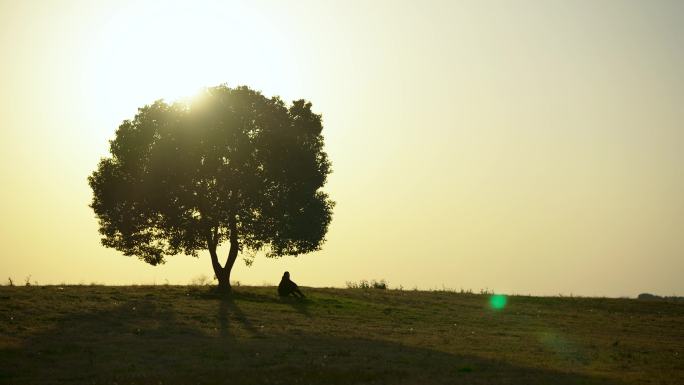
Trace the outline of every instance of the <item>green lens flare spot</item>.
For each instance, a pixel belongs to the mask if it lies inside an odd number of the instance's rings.
[[[490,298],[490,305],[493,309],[498,310],[503,309],[506,305],[507,301],[507,297],[504,295],[496,294],[498,295],[492,295]]]

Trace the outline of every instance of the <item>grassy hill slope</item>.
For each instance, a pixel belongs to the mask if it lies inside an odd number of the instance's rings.
[[[161,286],[115,287],[97,286],[0,287],[0,384],[39,384],[62,383],[105,384],[353,384],[684,384],[684,304],[664,301],[642,301],[629,299],[510,297],[504,309],[492,309],[487,295],[367,289],[303,289],[309,295],[305,301],[280,300],[272,287],[238,287],[234,295],[224,299],[205,287]]]

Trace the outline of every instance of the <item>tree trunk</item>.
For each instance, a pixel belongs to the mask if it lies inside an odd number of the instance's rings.
[[[218,271],[214,269],[216,277],[217,277],[218,281],[218,287],[219,291],[224,292],[231,292],[232,288],[231,288],[229,276],[230,276],[230,271],[224,268],[219,268],[220,270]]]
[[[237,226],[234,220],[229,223],[230,235],[229,234],[230,248],[225,266],[221,266],[216,250],[217,246],[217,242],[210,239],[208,239],[208,246],[211,257],[212,265],[215,274],[218,281],[218,290],[225,293],[231,292],[230,277],[233,266],[237,258],[239,251],[239,245],[237,231]]]
[[[234,220],[229,223],[230,233],[229,237],[230,243],[230,247],[226,264],[224,268],[227,282],[228,284],[228,291],[230,291],[230,283],[229,283],[231,271],[236,260],[239,252],[239,246],[237,234],[237,227]]]
[[[230,280],[229,279],[230,271],[223,267],[218,260],[218,256],[216,250],[216,245],[209,241],[209,246],[208,246],[211,258],[212,266],[216,277],[218,281],[218,287],[219,291],[226,292],[231,292]]]

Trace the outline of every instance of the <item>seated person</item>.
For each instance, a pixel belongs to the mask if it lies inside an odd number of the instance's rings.
[[[296,297],[301,298],[305,297],[301,291],[298,288],[297,284],[290,280],[290,275],[288,271],[284,272],[284,273],[280,283],[278,287],[278,293],[281,297],[285,297],[290,295],[294,295]]]

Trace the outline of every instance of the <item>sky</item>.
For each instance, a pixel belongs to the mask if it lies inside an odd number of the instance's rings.
[[[247,285],[277,284],[284,269],[302,286],[344,287],[347,281],[385,279],[391,288],[486,290],[510,294],[609,296],[634,296],[642,292],[684,296],[684,2],[656,0],[552,1],[259,1],[52,1],[0,0],[0,279],[43,284],[184,284],[213,274],[208,254],[171,256],[163,266],[153,266],[101,245],[88,180],[122,120],[132,118],[139,107],[158,99],[175,100],[217,84],[244,85],[287,100],[306,98],[323,117],[325,146],[334,168],[324,189],[337,202],[325,244],[320,252],[274,260],[259,256],[250,268],[238,260],[231,279]]]

